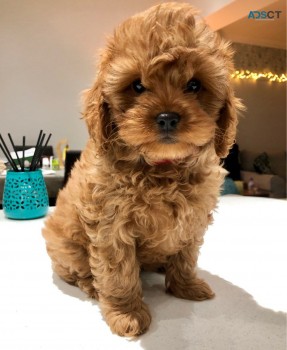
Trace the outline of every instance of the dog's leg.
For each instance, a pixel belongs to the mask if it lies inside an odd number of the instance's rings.
[[[76,216],[71,210],[68,223],[62,209],[56,209],[54,213],[47,219],[45,227],[43,229],[43,235],[46,240],[46,245],[47,251],[52,261],[53,270],[65,281],[70,284],[76,285],[92,298],[97,298],[97,294],[92,284],[93,280],[89,264],[89,255],[86,247],[88,243],[83,232],[83,228]]]
[[[197,277],[196,274],[195,269],[197,261],[199,247],[192,245],[187,246],[177,254],[171,257],[167,265],[166,280],[166,285],[167,291],[179,298],[194,300],[199,301],[212,298],[214,297],[214,294],[207,283]]]
[[[58,250],[53,249],[48,243],[47,246],[47,250],[52,259],[52,264],[54,272],[66,282],[73,285],[77,286],[90,297],[93,298],[98,299],[98,296],[94,287],[93,286],[93,278],[89,266],[88,255],[84,247],[73,242],[64,242],[63,240],[61,247],[57,246]]]
[[[140,269],[136,259],[135,247],[114,241],[108,246],[100,247],[92,246],[90,249],[90,263],[94,279],[94,288],[98,291],[100,303],[104,316],[112,331],[121,336],[133,337],[144,333],[148,328],[151,321],[151,317],[147,306],[142,300],[142,291],[140,277],[139,278]]]
[[[62,240],[64,241],[58,243],[56,248],[54,244],[47,243],[47,251],[50,256],[52,260],[52,264],[54,272],[67,283],[78,286],[82,290],[86,293],[89,297],[98,299],[98,297],[94,287],[93,286],[93,280],[89,266],[88,255],[85,249],[80,245],[70,242]]]

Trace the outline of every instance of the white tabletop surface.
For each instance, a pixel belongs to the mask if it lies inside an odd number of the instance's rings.
[[[97,302],[89,299],[80,290],[61,281],[52,271],[49,259],[45,250],[45,242],[41,235],[42,219],[23,221],[17,221],[6,219],[0,210],[0,349],[7,350],[55,350],[59,349],[96,350],[119,350],[123,349],[170,350],[218,350],[286,350],[286,302],[287,298],[286,279],[286,244],[287,240],[286,219],[287,201],[274,199],[234,196],[225,196],[221,198],[214,225],[209,227],[199,260],[199,273],[212,287],[216,294],[215,300],[196,302],[177,299],[164,293],[164,276],[154,273],[142,273],[144,298],[150,309],[152,316],[152,323],[148,332],[134,341],[113,335],[103,319]]]

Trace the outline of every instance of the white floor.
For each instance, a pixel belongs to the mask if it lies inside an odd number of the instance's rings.
[[[102,318],[98,303],[89,299],[77,288],[68,285],[53,274],[41,235],[42,219],[27,221],[14,221],[6,219],[0,210],[0,350],[41,350],[73,349],[118,350],[140,349],[203,350],[286,350],[286,313],[287,309],[286,252],[287,233],[286,226],[287,201],[235,196],[225,196],[221,198],[214,225],[208,230],[199,261],[199,273],[212,287],[216,294],[215,300],[201,302],[194,302],[177,299],[164,293],[164,276],[153,273],[146,273],[142,275],[144,298],[150,308],[153,318],[151,326],[147,333],[135,340],[124,339],[112,334]]]

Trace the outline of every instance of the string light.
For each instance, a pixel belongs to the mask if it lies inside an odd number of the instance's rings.
[[[232,79],[233,78],[242,79],[251,79],[257,81],[255,80],[262,79],[266,79],[271,82],[280,82],[278,83],[286,82],[287,80],[287,75],[285,74],[278,75],[271,72],[266,73],[256,72],[251,72],[248,70],[244,70],[238,71],[238,70],[231,74]]]

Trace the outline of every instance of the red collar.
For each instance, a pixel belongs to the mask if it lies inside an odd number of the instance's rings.
[[[168,159],[161,159],[163,160],[159,160],[155,162],[154,161],[154,165],[161,165],[172,164],[173,162],[172,160]]]

